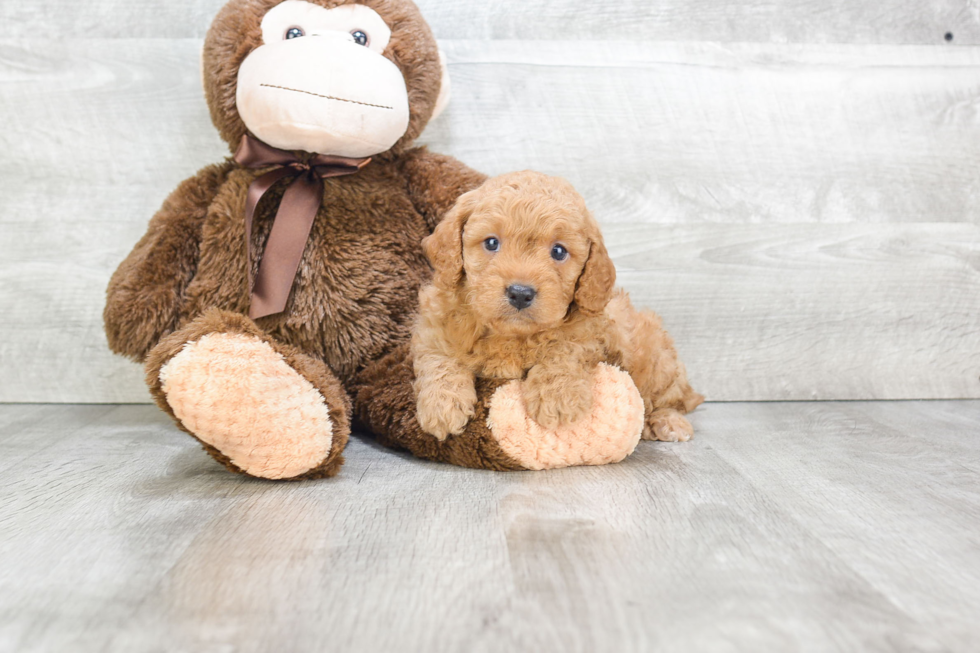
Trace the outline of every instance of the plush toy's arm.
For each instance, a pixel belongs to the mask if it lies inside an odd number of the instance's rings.
[[[162,336],[176,329],[184,290],[196,272],[202,224],[211,203],[234,163],[227,162],[206,167],[184,182],[170,195],[150,222],[147,232],[113,274],[107,289],[107,301],[103,315],[106,334],[111,350],[141,362]]]
[[[402,169],[408,183],[408,191],[415,207],[425,218],[431,231],[440,222],[444,214],[453,206],[460,195],[478,187],[486,180],[487,176],[472,169],[453,157],[429,152],[424,146],[406,152],[403,160]]]

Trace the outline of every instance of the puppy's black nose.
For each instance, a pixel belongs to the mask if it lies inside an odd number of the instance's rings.
[[[532,287],[514,284],[510,286],[505,290],[510,304],[518,310],[522,310],[531,305],[536,294],[536,290]]]

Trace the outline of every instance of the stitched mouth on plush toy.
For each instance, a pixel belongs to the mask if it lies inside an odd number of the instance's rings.
[[[390,110],[394,110],[392,106],[381,105],[364,102],[315,93],[308,91],[276,85],[261,83],[261,87],[271,88],[305,94],[325,99],[349,103],[376,108]]]

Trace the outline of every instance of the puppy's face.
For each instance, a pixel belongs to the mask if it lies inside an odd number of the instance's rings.
[[[584,215],[558,203],[545,195],[502,203],[500,196],[474,211],[464,228],[462,235],[464,287],[468,303],[484,323],[499,331],[532,331],[556,325],[564,319],[572,302],[577,281],[589,256],[590,243],[586,236]]]
[[[482,323],[497,332],[525,334],[556,326],[565,319],[573,302],[586,311],[601,312],[611,292],[616,273],[603,245],[599,229],[580,196],[565,180],[531,172],[519,172],[491,179],[478,189],[464,195],[424,245],[426,252],[436,269],[436,283],[455,291]]]

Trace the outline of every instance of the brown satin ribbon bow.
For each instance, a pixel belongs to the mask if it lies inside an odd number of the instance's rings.
[[[295,177],[286,190],[280,202],[255,278],[252,283],[249,316],[254,319],[282,312],[285,308],[311,229],[323,199],[323,179],[354,174],[370,162],[370,158],[359,159],[317,154],[300,157],[289,151],[275,148],[245,133],[233,159],[243,167],[254,169],[278,166],[254,180],[248,190],[245,221],[247,270],[252,270],[250,261],[252,225],[255,208],[265,193],[279,180],[288,176]]]

